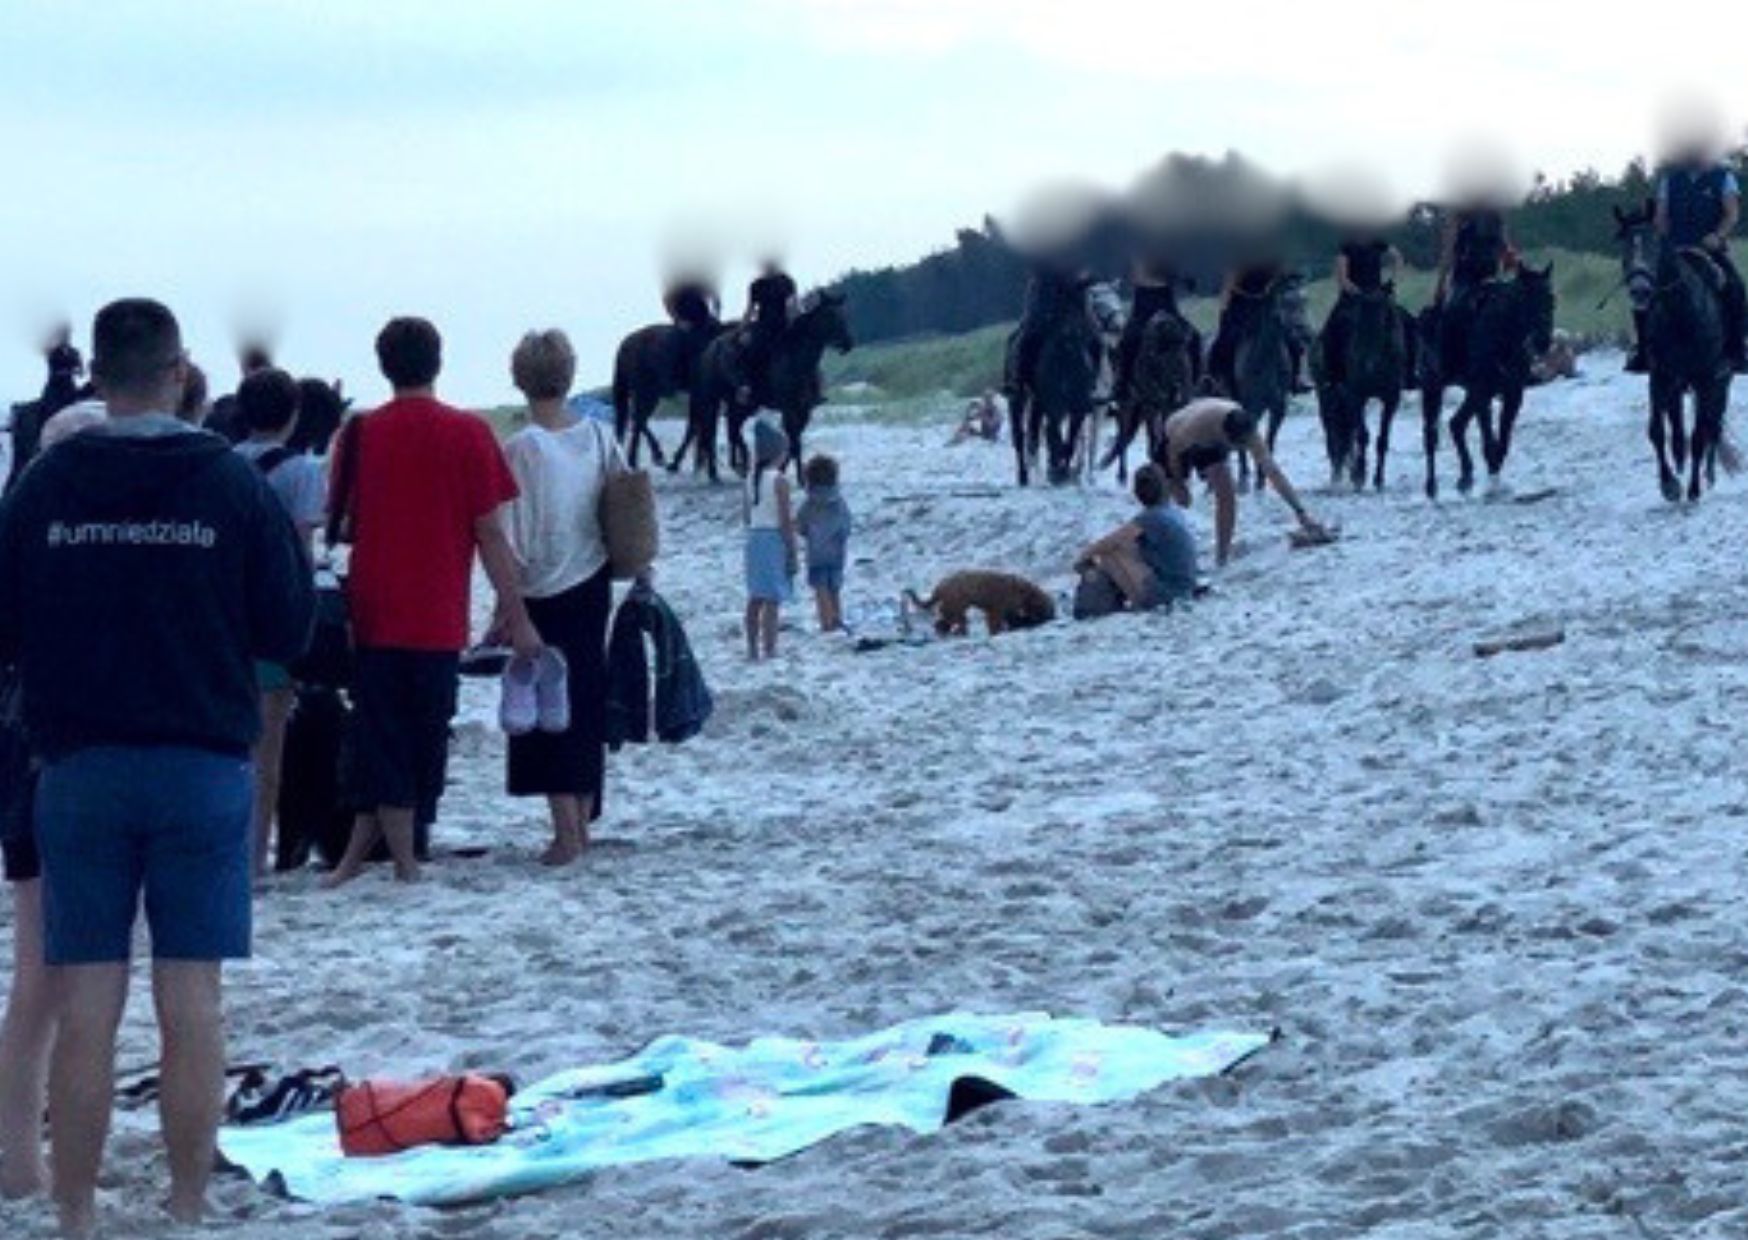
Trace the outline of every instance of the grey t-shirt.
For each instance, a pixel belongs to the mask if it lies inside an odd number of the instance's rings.
[[[325,515],[327,490],[326,469],[321,459],[305,454],[298,454],[287,458],[275,466],[267,476],[269,486],[279,498],[298,527],[305,528],[321,525]],[[246,441],[237,445],[235,450],[252,463],[281,445],[256,441]]]

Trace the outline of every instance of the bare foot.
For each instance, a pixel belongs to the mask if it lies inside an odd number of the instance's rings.
[[[323,879],[321,885],[324,890],[334,890],[348,883],[359,876],[363,870],[363,863],[344,859],[341,863]]]
[[[397,883],[410,884],[420,883],[422,876],[421,869],[416,861],[403,866],[399,862],[394,865],[394,878]]]
[[[96,1234],[96,1224],[97,1220],[95,1201],[75,1205],[64,1202],[58,1203],[58,1215],[61,1234],[71,1240],[83,1240]]]
[[[582,856],[587,846],[587,837],[569,832],[562,834],[551,843],[540,857],[541,864],[551,867],[561,867],[571,865]]]
[[[32,1151],[26,1150],[16,1155],[10,1154],[0,1158],[0,1199],[19,1200],[35,1196],[44,1191],[47,1185],[46,1169],[39,1151],[34,1159],[30,1157]]]
[[[197,1226],[203,1221],[205,1213],[205,1203],[204,1194],[190,1196],[177,1192],[173,1192],[165,1208],[172,1221],[183,1226]]]

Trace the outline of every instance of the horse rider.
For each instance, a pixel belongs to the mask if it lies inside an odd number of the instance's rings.
[[[1215,338],[1208,355],[1207,374],[1229,393],[1236,391],[1235,368],[1238,342],[1253,328],[1265,300],[1288,275],[1287,266],[1278,256],[1270,255],[1244,260],[1228,270],[1222,292],[1220,313]],[[1291,359],[1294,393],[1308,392],[1311,388],[1303,380],[1304,344],[1294,331],[1285,333]]]
[[[1137,259],[1132,272],[1133,295],[1131,307],[1117,346],[1115,357],[1114,399],[1120,403],[1126,402],[1129,397],[1147,326],[1160,313],[1183,319],[1177,300],[1177,288],[1181,280],[1171,265],[1163,260]],[[1191,326],[1190,331],[1194,341],[1191,351],[1192,380],[1197,382],[1201,379],[1202,351],[1199,335]]]
[[[712,281],[697,276],[681,276],[664,290],[663,305],[681,336],[683,357],[689,387],[693,371],[703,351],[715,334],[720,321],[720,296]]]
[[[1027,287],[1023,312],[1011,346],[1012,366],[1010,400],[1030,389],[1036,364],[1045,338],[1061,322],[1074,313],[1086,313],[1085,292],[1092,282],[1092,275],[1084,269],[1053,259],[1040,259],[1035,262]]]
[[[738,365],[740,379],[738,396],[743,405],[752,403],[755,390],[762,386],[766,370],[777,343],[789,325],[793,307],[798,297],[798,286],[776,258],[768,258],[762,262],[760,273],[749,285],[748,307],[741,331]]]
[[[1449,211],[1445,220],[1434,303],[1441,308],[1439,339],[1440,365],[1444,375],[1455,375],[1462,359],[1461,351],[1476,310],[1481,289],[1501,276],[1508,261],[1516,256],[1502,208],[1477,200]]]
[[[1748,343],[1744,343],[1748,320],[1748,292],[1730,254],[1729,239],[1740,219],[1740,189],[1734,170],[1699,146],[1681,153],[1664,168],[1657,184],[1655,226],[1659,235],[1678,248],[1703,251],[1722,276],[1722,309],[1727,358],[1736,373],[1748,372]],[[1629,371],[1643,374],[1647,368],[1644,347],[1645,311],[1634,311],[1635,346],[1626,366]]]
[[[1338,297],[1327,318],[1321,337],[1323,372],[1328,383],[1344,382],[1348,342],[1358,299],[1392,287],[1405,262],[1400,252],[1385,236],[1367,231],[1355,231],[1348,235],[1338,250],[1334,268]],[[1406,356],[1406,374],[1413,377],[1416,334],[1413,318],[1405,308],[1397,307],[1403,321]]]

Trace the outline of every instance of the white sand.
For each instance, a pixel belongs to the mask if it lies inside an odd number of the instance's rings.
[[[440,864],[416,891],[373,877],[333,896],[310,876],[279,883],[259,906],[258,959],[231,975],[233,1056],[406,1074],[482,1066],[529,1076],[622,1054],[667,1030],[735,1040],[766,1031],[834,1038],[936,1010],[1042,1008],[1173,1028],[1282,1026],[1287,1041],[1232,1079],[1160,1091],[1128,1106],[998,1108],[933,1138],[869,1130],[753,1173],[705,1163],[626,1168],[560,1192],[441,1216],[387,1205],[322,1213],[228,1183],[216,1195],[240,1233],[294,1240],[350,1236],[1063,1237],[1735,1236],[1748,1232],[1741,1168],[1748,1089],[1748,941],[1737,879],[1748,818],[1739,705],[1748,650],[1748,491],[1730,482],[1692,514],[1661,502],[1643,435],[1642,392],[1600,357],[1590,379],[1532,393],[1507,478],[1517,491],[1562,488],[1539,505],[1419,497],[1418,416],[1402,419],[1389,494],[1315,499],[1346,531],[1338,546],[1293,554],[1278,502],[1245,505],[1242,556],[1194,611],[867,655],[798,631],[774,667],[742,661],[736,492],[673,484],[662,587],[682,610],[719,697],[720,715],[703,741],[616,758],[602,849],[578,870],[552,875],[534,865],[542,814],[499,798],[501,745],[480,722],[465,726],[439,843],[488,842],[489,860]],[[815,443],[840,453],[859,528],[849,586],[852,608],[972,564],[1015,569],[1062,585],[1076,545],[1129,511],[1117,490],[1012,491],[1006,448],[941,449],[942,425],[898,431],[828,421]],[[105,1200],[121,1235],[148,1234],[163,1174],[148,1116],[126,1117],[112,1143]],[[1560,648],[1477,661],[1471,642],[1523,622],[1564,625]],[[1315,418],[1301,409],[1283,437],[1283,462],[1302,483],[1325,478]],[[124,1032],[124,1064],[151,1059],[147,1004],[137,994]],[[925,498],[995,483],[999,498]]]

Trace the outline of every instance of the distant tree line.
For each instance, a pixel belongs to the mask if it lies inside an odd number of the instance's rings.
[[[1032,262],[988,216],[978,228],[960,229],[953,245],[910,264],[849,272],[831,285],[846,295],[857,340],[871,342],[934,334],[955,334],[1013,319],[1019,315]],[[1560,180],[1538,174],[1525,200],[1509,214],[1509,227],[1520,248],[1615,253],[1613,207],[1638,206],[1653,193],[1654,172],[1644,159],[1635,159],[1617,176],[1586,170]],[[1174,154],[1136,190],[1145,202],[1164,203],[1169,217],[1172,204],[1225,203],[1267,178],[1235,154],[1220,160]],[[1327,273],[1342,235],[1340,226],[1295,198],[1275,215],[1271,236],[1288,262],[1317,277]],[[1078,244],[1078,259],[1105,279],[1125,278],[1131,257],[1158,235],[1132,203],[1090,226]],[[1413,267],[1436,266],[1444,210],[1434,203],[1419,203],[1387,233]],[[1176,228],[1171,258],[1197,293],[1216,291],[1229,249],[1204,238],[1185,241],[1197,230]],[[1737,150],[1730,159],[1748,183],[1748,150]]]

